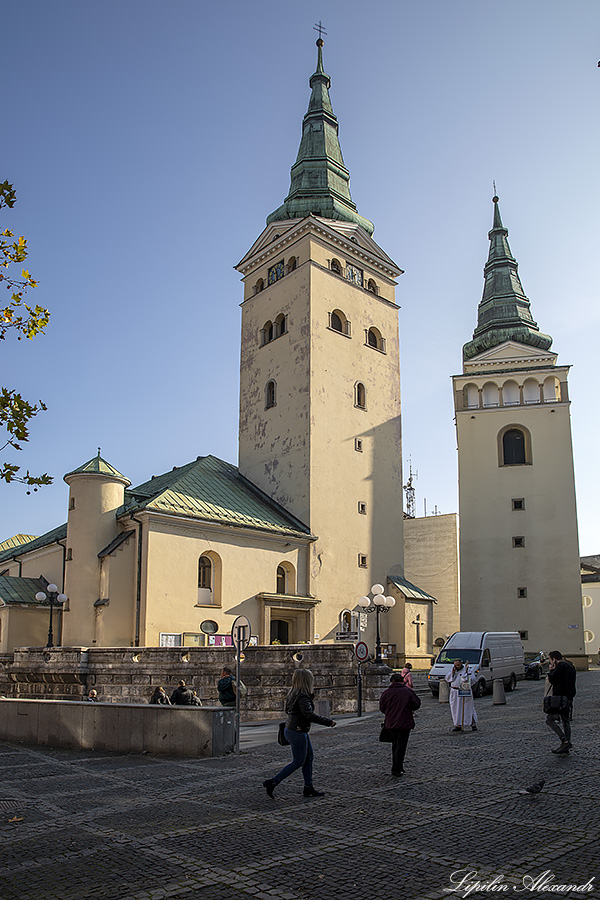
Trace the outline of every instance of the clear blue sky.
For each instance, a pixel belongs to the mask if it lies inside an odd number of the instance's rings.
[[[461,349],[474,330],[492,218],[492,179],[496,179],[503,219],[539,329],[552,335],[560,363],[572,364],[570,387],[582,555],[600,552],[598,528],[598,276],[600,9],[597,0],[506,0],[502,4],[473,0],[358,3],[354,0],[321,0],[317,3],[108,0],[98,3],[63,0],[25,0],[2,4],[3,117],[0,176],[16,185],[18,204],[1,223],[29,239],[30,269],[41,284],[30,297],[53,311],[47,334],[31,342],[8,340],[1,346],[1,380],[49,407],[33,424],[30,444],[16,457],[23,466],[55,475],[54,485],[27,496],[22,486],[0,487],[0,541],[18,532],[40,534],[66,520],[67,488],[61,476],[98,452],[136,483],[208,452],[236,463],[241,284],[234,267],[287,194],[316,60],[314,23],[322,19],[327,31],[324,57],[354,201],[376,227],[375,238],[405,271],[398,288],[402,350],[404,456],[418,470],[417,511],[457,511],[456,444],[450,376],[461,371]]]

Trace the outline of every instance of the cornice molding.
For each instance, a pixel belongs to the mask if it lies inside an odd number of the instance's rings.
[[[403,272],[398,266],[393,268],[380,257],[341,234],[333,228],[328,228],[312,215],[300,220],[298,226],[289,228],[276,242],[268,245],[251,256],[247,256],[235,267],[245,277],[266,263],[270,258],[279,254],[294,241],[311,232],[319,236],[329,244],[333,244],[343,249],[345,254],[351,254],[362,260],[395,281]]]
[[[273,532],[235,524],[227,525],[195,517],[187,517],[175,514],[167,514],[146,508],[135,512],[136,517],[149,526],[155,525],[167,529],[172,533],[187,534],[191,532],[224,536],[231,536],[233,531],[240,537],[246,537],[248,540],[289,544],[295,549],[299,549],[299,545],[307,545],[316,540],[315,536]],[[118,519],[129,519],[135,522],[129,513],[124,513]]]

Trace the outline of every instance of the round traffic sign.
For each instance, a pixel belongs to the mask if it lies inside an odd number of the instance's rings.
[[[238,651],[242,651],[249,645],[251,634],[251,627],[249,619],[245,616],[238,616],[233,623],[231,634],[233,644]]]
[[[359,661],[362,662],[368,658],[369,652],[367,644],[362,641],[356,644],[354,650],[356,656]]]

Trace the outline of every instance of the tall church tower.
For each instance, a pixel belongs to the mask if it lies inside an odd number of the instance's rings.
[[[372,239],[373,225],[359,214],[350,196],[348,171],[344,165],[338,137],[338,123],[329,97],[330,77],[323,71],[322,42],[319,38],[317,69],[310,79],[311,95],[296,163],[292,166],[290,191],[282,206],[268,217],[267,226],[237,267],[243,277],[239,466],[243,474],[310,527],[317,540],[313,543],[306,582],[317,601],[316,620],[317,640],[332,640],[342,611],[355,609],[357,599],[379,581],[392,594],[388,573],[402,574],[403,544],[398,308],[395,302],[395,281],[402,271]],[[400,653],[404,646],[404,603],[400,603],[381,619],[382,639],[395,642]]]
[[[463,347],[463,373],[453,377],[458,444],[461,590],[461,630],[515,630],[521,632],[525,649],[534,651],[558,649],[574,660],[584,652],[577,522],[567,376],[569,367],[557,365],[557,354],[550,351],[553,338],[540,332],[519,279],[517,263],[511,252],[495,195],[489,255],[484,271],[485,283],[473,339]]]

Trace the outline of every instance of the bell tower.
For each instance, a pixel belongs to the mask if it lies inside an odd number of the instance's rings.
[[[568,387],[568,366],[557,364],[557,354],[551,351],[552,337],[541,333],[531,314],[529,301],[524,293],[499,210],[498,197],[494,196],[493,227],[489,233],[490,251],[484,271],[485,283],[473,339],[463,346],[463,373],[453,377],[458,445],[460,537],[461,630],[520,631],[526,651],[558,649],[575,661],[584,654],[584,648],[576,505]]]
[[[291,171],[291,187],[283,204],[267,218],[267,226],[238,265],[243,281],[239,458],[240,472],[310,527],[315,537],[307,575],[309,590],[317,599],[316,632],[320,641],[333,639],[343,609],[354,610],[357,599],[391,572],[402,575],[403,543],[398,307],[395,302],[395,282],[402,271],[373,240],[373,224],[359,214],[350,194],[349,177],[339,145],[338,126],[329,95],[330,80],[323,67],[322,40],[318,40],[317,68],[310,80],[311,94],[297,159]],[[404,607],[401,603],[381,622],[400,653],[404,645]]]

